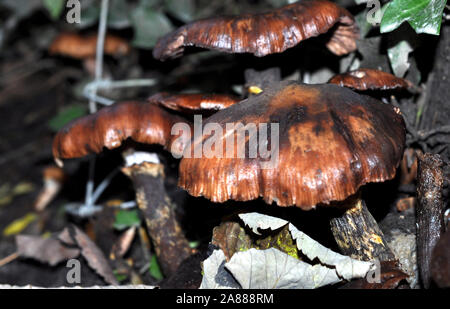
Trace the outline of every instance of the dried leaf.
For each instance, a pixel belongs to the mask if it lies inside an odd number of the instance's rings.
[[[226,261],[224,252],[221,250],[214,250],[210,257],[203,262],[203,270],[204,274],[201,285],[200,284],[200,289],[235,289],[240,288],[239,284],[236,281],[228,271],[224,267]]]
[[[354,278],[359,278],[365,276],[372,267],[373,264],[369,262],[359,261],[332,251],[311,238],[289,223],[289,228],[292,237],[296,242],[298,249],[312,261],[317,258],[323,264],[334,267],[337,275],[347,280]],[[258,228],[275,230],[287,224],[288,222],[282,219],[257,213],[239,214],[239,216],[253,231],[258,233]]]
[[[244,289],[309,289],[316,288],[341,281],[334,269],[328,268],[318,264],[314,266],[294,258],[274,248],[264,250],[251,249],[245,252],[236,253],[229,262],[224,265],[229,270]]]
[[[108,262],[101,250],[97,246],[85,233],[75,226],[73,226],[73,231],[69,233],[73,239],[81,249],[81,253],[87,261],[89,266],[96,271],[99,275],[103,277],[106,282],[113,285],[119,285]]]
[[[243,221],[255,234],[260,235],[259,229],[265,230],[267,229],[276,230],[288,224],[289,222],[285,220],[278,218],[254,212],[251,213],[239,214],[239,216]]]
[[[129,249],[135,237],[136,231],[136,226],[133,226],[129,228],[124,232],[122,234],[117,241],[113,244],[110,257],[111,255],[114,259],[117,258],[122,258],[126,253]]]
[[[252,246],[252,241],[249,236],[245,232],[245,230],[241,227],[239,223],[235,222],[224,222],[219,226],[214,228],[213,233],[212,239],[211,243],[219,248],[223,251],[225,255],[227,260],[229,260],[235,252],[244,251],[250,249]]]
[[[77,248],[70,248],[65,246],[56,238],[44,238],[39,236],[23,235],[17,235],[16,238],[17,251],[20,257],[31,258],[40,262],[47,263],[52,266],[56,265],[63,261],[75,258],[80,254],[80,250]]]
[[[396,261],[382,261],[380,267],[380,276],[379,280],[370,281],[365,279],[361,279],[355,280],[346,284],[341,288],[348,289],[395,289],[401,287],[401,282],[409,276],[402,271],[398,266]]]

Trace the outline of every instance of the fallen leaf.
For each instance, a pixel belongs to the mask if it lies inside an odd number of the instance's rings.
[[[49,265],[54,266],[63,261],[75,258],[80,255],[80,250],[77,248],[70,248],[65,246],[56,238],[45,238],[40,236],[24,235],[17,235],[15,240],[16,240],[17,251],[20,257],[30,258]]]
[[[252,241],[250,237],[245,232],[244,228],[240,226],[239,222],[234,222],[228,221],[221,224],[213,229],[213,234],[211,243],[219,248],[223,251],[225,255],[227,260],[229,260],[235,252],[244,251],[252,248]]]
[[[114,285],[118,285],[118,281],[117,281],[111,268],[107,260],[102,252],[92,240],[82,231],[76,226],[72,226],[69,230],[64,231],[58,238],[65,242],[70,242],[70,238],[78,245],[81,250],[81,253],[88,263],[89,266],[94,270],[101,276],[102,276],[107,283]]]
[[[230,261],[224,265],[244,289],[311,289],[339,282],[342,280],[333,268],[328,268],[319,264],[313,265],[304,262],[294,258],[274,248],[264,250],[251,249],[247,251],[234,254]]]
[[[296,242],[298,250],[299,250],[312,261],[317,258],[322,264],[329,266],[334,267],[337,275],[347,280],[357,277],[357,278],[365,276],[372,267],[374,265],[370,262],[360,261],[337,253],[327,248],[311,238],[307,235],[299,230],[293,225],[287,221],[282,219],[257,213],[249,213],[245,214],[240,214],[239,217],[251,228],[253,232],[259,233],[258,229],[268,229],[275,230],[289,224],[289,230],[293,238]]]
[[[119,238],[113,245],[112,247],[110,256],[114,259],[123,257],[129,249],[135,237],[136,231],[136,226],[132,226],[123,233],[122,234]]]
[[[241,287],[236,281],[228,270],[226,270],[224,266],[226,262],[224,251],[220,250],[214,250],[212,254],[203,262],[203,271],[204,275],[199,289],[237,289]]]

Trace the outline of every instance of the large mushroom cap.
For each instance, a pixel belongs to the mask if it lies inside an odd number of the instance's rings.
[[[306,85],[291,81],[274,84],[262,93],[240,102],[213,115],[204,122],[203,127],[217,123],[223,132],[217,143],[212,148],[210,138],[217,135],[205,133],[194,138],[191,144],[186,147],[180,166],[180,176],[179,185],[195,196],[203,196],[215,202],[223,202],[230,199],[244,201],[262,197],[268,203],[276,202],[280,206],[295,205],[304,209],[309,209],[320,203],[343,200],[357,191],[359,187],[367,183],[384,181],[393,177],[402,155],[405,139],[405,128],[403,119],[398,109],[367,96],[360,95],[348,89],[333,85]],[[237,139],[238,131],[232,128],[237,122],[246,125],[256,124],[259,129],[266,122],[267,144],[271,145],[278,138],[279,154],[275,165],[267,165],[271,158],[263,159],[262,152],[258,152],[257,156],[251,157],[252,139],[247,135],[244,144],[238,145]],[[199,157],[194,154],[196,149],[219,149],[221,144],[223,148],[223,157],[203,155]],[[231,135],[235,140],[234,148],[227,147],[227,140]],[[239,157],[238,147],[245,146],[245,157]],[[278,122],[279,134],[272,134],[272,128]],[[264,144],[264,140],[258,142],[260,147]]]
[[[163,60],[180,56],[183,52],[185,46],[194,46],[232,53],[251,53],[259,57],[274,53],[279,53],[298,44],[303,40],[328,32],[333,26],[338,25],[326,46],[333,52],[338,55],[346,54],[356,49],[356,40],[359,36],[359,31],[352,16],[348,11],[329,1],[316,0],[318,1],[302,1],[273,10],[267,13],[259,14],[245,14],[238,16],[216,17],[192,22],[168,34],[160,39],[153,50],[153,54],[156,59]]]
[[[178,133],[172,135],[171,130],[176,123],[184,124],[189,127],[190,123],[183,118],[172,114],[158,106],[147,102],[130,101],[115,104],[104,108],[93,114],[76,119],[62,128],[55,137],[53,143],[53,154],[56,159],[64,159],[82,157],[89,154],[101,152],[104,147],[111,149],[121,146],[122,142],[128,138],[140,143],[162,145],[169,150],[175,155],[181,154],[185,146],[186,137],[181,138]]]

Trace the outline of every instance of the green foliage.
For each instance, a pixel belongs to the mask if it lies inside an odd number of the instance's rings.
[[[54,131],[58,131],[60,129],[66,124],[72,120],[85,115],[87,114],[87,109],[85,105],[77,104],[72,104],[59,112],[59,113],[48,122],[49,127]]]
[[[160,267],[157,260],[156,255],[152,255],[149,268],[150,275],[157,280],[161,280],[163,279],[163,275],[161,271]]]
[[[158,38],[167,33],[173,29],[171,22],[163,12],[156,10],[145,1],[141,1],[140,5],[131,13],[131,20],[135,34],[132,43],[134,46],[142,48],[151,48],[155,45]]]
[[[52,19],[58,19],[60,16],[65,6],[66,0],[43,0],[43,4],[44,6],[48,11]]]
[[[182,21],[187,23],[187,22],[191,21],[193,17],[195,12],[195,8],[194,1],[192,0],[165,0],[164,3],[165,10],[169,13]]]
[[[394,46],[388,49],[388,55],[391,66],[393,71],[396,76],[403,77],[406,73],[410,66],[409,61],[409,53],[413,51],[413,49],[410,44],[406,41],[401,41]]]
[[[118,230],[122,230],[133,226],[139,226],[141,221],[140,220],[139,215],[137,210],[119,210],[116,214],[115,218],[114,227],[114,228]]]
[[[380,29],[381,33],[391,32],[399,27],[403,22],[407,21],[417,33],[424,33],[436,35],[439,35],[443,12],[447,0],[394,0],[389,3],[381,21]]]

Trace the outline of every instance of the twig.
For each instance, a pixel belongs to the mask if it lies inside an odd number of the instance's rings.
[[[95,81],[100,81],[102,77],[103,69],[104,44],[106,32],[106,28],[108,12],[109,0],[102,0],[101,4],[100,21],[99,20],[98,36],[96,53],[95,76]],[[97,109],[96,102],[91,100],[89,103],[90,112],[95,113]],[[96,89],[94,89],[94,96],[96,93]]]
[[[103,71],[103,62],[104,44],[106,32],[106,27],[108,12],[109,0],[102,0],[101,5],[100,19],[99,24],[97,44],[96,55],[95,76],[95,80],[97,81],[101,80]],[[89,173],[88,180],[86,185],[86,189],[85,204],[84,206],[88,208],[93,208],[92,198],[92,194],[94,183],[95,161],[94,157],[90,159],[89,166]],[[89,103],[89,107],[90,113],[95,113],[97,110],[96,102],[90,99]],[[96,89],[94,89],[94,96],[96,93]]]
[[[0,260],[0,267],[1,267],[11,262],[19,257],[19,253],[17,252],[14,253]]]
[[[108,106],[114,104],[116,101],[97,95],[96,92],[99,89],[110,89],[132,87],[147,87],[155,85],[158,82],[154,79],[132,79],[130,80],[115,81],[105,80],[97,80],[90,83],[86,85],[83,91],[83,95],[90,100],[94,101],[100,104]]]
[[[444,220],[444,212],[445,208],[442,194],[444,182],[443,168],[443,162],[439,155],[428,154],[419,157],[417,179],[417,192],[418,202],[416,208],[417,240],[417,255],[420,274],[424,287],[429,288],[431,280],[430,266],[432,251],[445,229]]]
[[[426,132],[420,131],[418,131],[418,137],[422,140],[424,140],[433,135],[440,134],[450,134],[450,125],[444,125],[446,126],[442,126],[435,129],[430,130]]]

